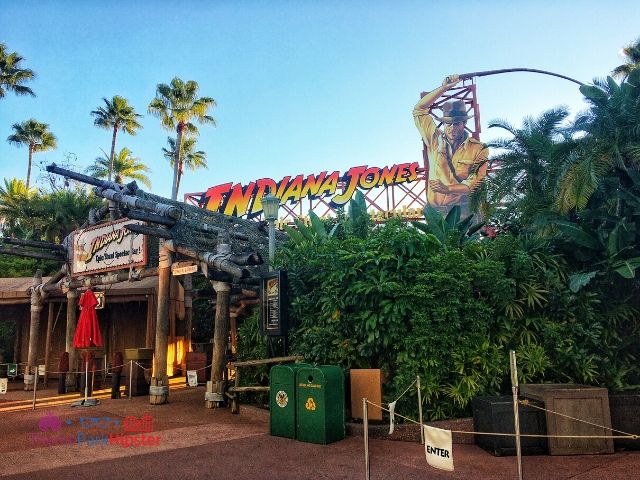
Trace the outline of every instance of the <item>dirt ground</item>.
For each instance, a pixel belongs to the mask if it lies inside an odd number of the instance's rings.
[[[31,393],[22,391],[19,383],[12,383],[9,393],[0,396],[0,476],[8,478],[51,479],[117,479],[124,478],[183,479],[197,478],[234,479],[365,479],[363,437],[352,436],[331,445],[316,445],[268,435],[268,411],[242,405],[240,415],[232,415],[229,409],[205,409],[203,387],[190,388],[177,378],[170,394],[170,403],[159,406],[148,405],[148,397],[112,400],[106,391],[97,391],[94,396],[102,402],[97,407],[71,407],[70,403],[79,398],[77,394],[58,396],[53,389],[39,391],[36,411],[31,409]],[[453,445],[455,472],[449,473],[434,469],[425,462],[424,447],[416,443],[373,439],[370,443],[371,479],[517,479],[515,457],[496,457],[473,445]],[[640,471],[640,451],[593,456],[523,456],[524,479],[637,479]],[[131,415],[139,419],[146,414],[147,423],[131,424]],[[143,444],[126,446],[137,441]]]

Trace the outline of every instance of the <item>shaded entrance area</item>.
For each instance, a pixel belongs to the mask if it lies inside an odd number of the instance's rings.
[[[94,292],[105,292],[105,308],[97,311],[105,348],[96,352],[97,379],[104,378],[104,371],[109,372],[114,353],[136,348],[154,348],[157,307],[158,277],[150,277],[134,282],[123,282],[111,285],[93,287]],[[12,352],[4,352],[4,362],[20,363],[18,371],[22,375],[28,356],[30,329],[30,295],[28,290],[32,283],[32,278],[0,278],[0,322],[11,322],[15,325],[16,333]],[[39,315],[39,330],[37,350],[37,365],[46,365],[46,380],[58,378],[57,370],[60,358],[65,349],[67,338],[67,296],[60,293],[53,293],[45,298],[45,304]],[[171,295],[167,366],[170,375],[179,374],[184,368],[188,347],[185,342],[186,333],[184,299],[184,291],[178,281],[172,281]],[[73,365],[70,369],[77,372],[79,365]]]

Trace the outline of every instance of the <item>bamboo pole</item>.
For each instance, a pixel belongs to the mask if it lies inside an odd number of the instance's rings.
[[[421,440],[421,444],[424,444],[424,429],[422,404],[421,387],[420,376],[417,376],[416,382],[417,382],[418,404],[419,410],[420,432]]]
[[[522,459],[521,452],[520,429],[519,421],[518,400],[518,391],[519,387],[517,375],[516,355],[514,350],[510,350],[510,364],[512,388],[515,436],[516,446],[517,462],[518,476],[519,480],[522,480]]]
[[[364,444],[365,466],[365,479],[368,480],[370,479],[370,463],[369,452],[368,429],[368,405],[367,398],[362,398],[363,410],[363,432]]]

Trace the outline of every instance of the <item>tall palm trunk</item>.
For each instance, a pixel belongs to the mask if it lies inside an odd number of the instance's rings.
[[[114,161],[115,153],[116,137],[119,126],[117,122],[114,125],[111,148],[110,161],[109,169],[108,174],[108,181],[111,181]]]
[[[184,125],[183,123],[178,123],[174,164],[174,174],[172,188],[172,200],[177,200],[178,189],[179,183],[179,175],[178,175],[181,157]]]
[[[177,183],[176,192],[180,191],[179,190],[180,183],[182,174],[183,174],[183,161],[181,160],[178,171]]]
[[[29,147],[28,170],[26,184],[27,191],[28,189],[29,191],[30,184],[30,180],[32,168],[32,160],[34,148],[34,144],[30,142]]]

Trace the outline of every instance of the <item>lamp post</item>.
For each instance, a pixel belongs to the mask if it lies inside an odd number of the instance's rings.
[[[280,199],[271,193],[267,187],[265,194],[262,199],[262,205],[265,219],[268,223],[269,227],[269,271],[273,270],[273,260],[275,253],[275,222],[278,218],[278,214]]]

